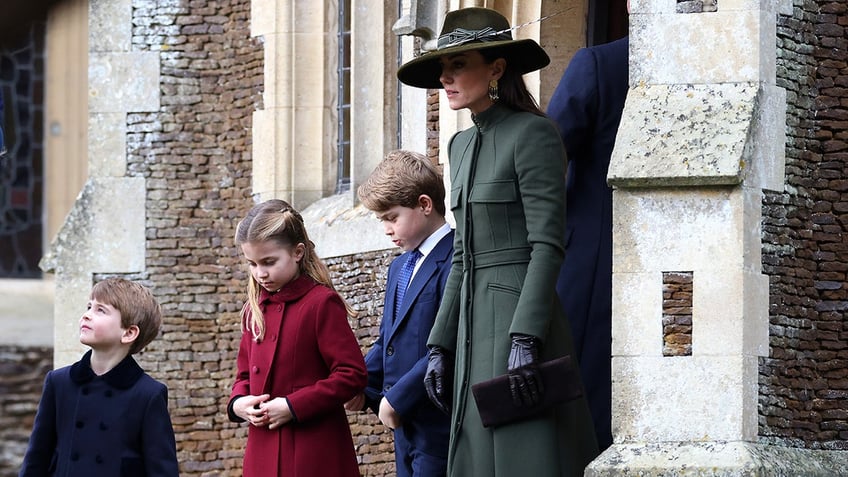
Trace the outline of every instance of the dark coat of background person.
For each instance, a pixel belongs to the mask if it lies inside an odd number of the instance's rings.
[[[565,256],[557,283],[557,292],[572,329],[574,345],[594,422],[600,450],[612,444],[611,425],[611,319],[612,253],[612,191],[606,181],[609,164],[628,89],[628,61],[629,41],[626,37],[610,43],[579,50],[569,64],[550,101],[547,112],[559,128],[568,156],[566,215]]]

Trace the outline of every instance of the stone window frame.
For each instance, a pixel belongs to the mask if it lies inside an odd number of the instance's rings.
[[[279,198],[288,201],[301,210],[335,193],[339,173],[337,152],[338,128],[338,12],[338,3],[258,0],[251,3],[251,35],[262,38],[265,46],[265,76],[264,107],[253,114],[253,193],[257,200]],[[390,29],[398,7],[374,0],[365,0],[352,9],[351,78],[350,189],[339,192],[348,208],[355,205],[355,190],[388,150],[397,147],[397,108],[394,101],[384,101],[397,95],[397,86],[392,66],[397,60],[397,40]]]

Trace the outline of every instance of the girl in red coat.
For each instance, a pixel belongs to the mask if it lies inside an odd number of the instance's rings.
[[[360,476],[350,431],[343,404],[365,389],[367,377],[363,356],[346,317],[354,313],[334,289],[326,266],[316,254],[313,243],[308,238],[301,215],[283,200],[269,200],[253,207],[238,225],[235,238],[243,253],[250,270],[247,302],[242,313],[243,333],[237,359],[237,374],[228,406],[228,416],[233,421],[250,423],[243,469],[243,477],[268,476]]]

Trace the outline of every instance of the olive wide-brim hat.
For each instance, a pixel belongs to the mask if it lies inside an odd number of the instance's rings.
[[[397,76],[402,83],[415,87],[437,89],[443,87],[439,79],[442,67],[439,60],[442,56],[455,54],[466,51],[496,48],[507,63],[507,68],[518,70],[522,75],[542,68],[550,63],[550,59],[540,45],[531,39],[514,40],[507,19],[499,13],[487,8],[472,7],[457,10],[447,13],[435,50],[427,52],[405,63],[398,69]]]

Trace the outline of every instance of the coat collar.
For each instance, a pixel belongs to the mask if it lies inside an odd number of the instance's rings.
[[[317,282],[302,272],[299,276],[285,285],[278,291],[274,293],[268,291],[264,289],[260,290],[259,303],[264,305],[266,302],[273,303],[285,303],[297,300],[303,296],[311,289],[317,285]]]
[[[394,317],[393,311],[395,306],[394,302],[397,283],[391,289],[390,300],[387,300],[384,310],[384,319],[389,319],[391,324],[388,339],[392,339],[399,328],[401,322],[405,321],[409,315],[409,311],[412,304],[422,292],[427,284],[438,271],[440,265],[452,258],[454,231],[449,229],[447,234],[443,236],[424,260],[410,283],[399,312],[399,316]],[[388,317],[385,313],[391,313]]]
[[[101,376],[106,383],[115,388],[120,389],[127,389],[133,386],[142,376],[144,372],[131,355],[127,355],[119,364],[105,374]],[[72,365],[70,371],[70,377],[76,384],[80,385],[85,384],[93,380],[97,376],[92,369],[90,363],[92,351],[90,349],[80,360]]]
[[[496,103],[484,111],[476,115],[472,115],[472,119],[478,130],[482,133],[496,125],[511,114],[515,112],[511,109],[498,103]]]

